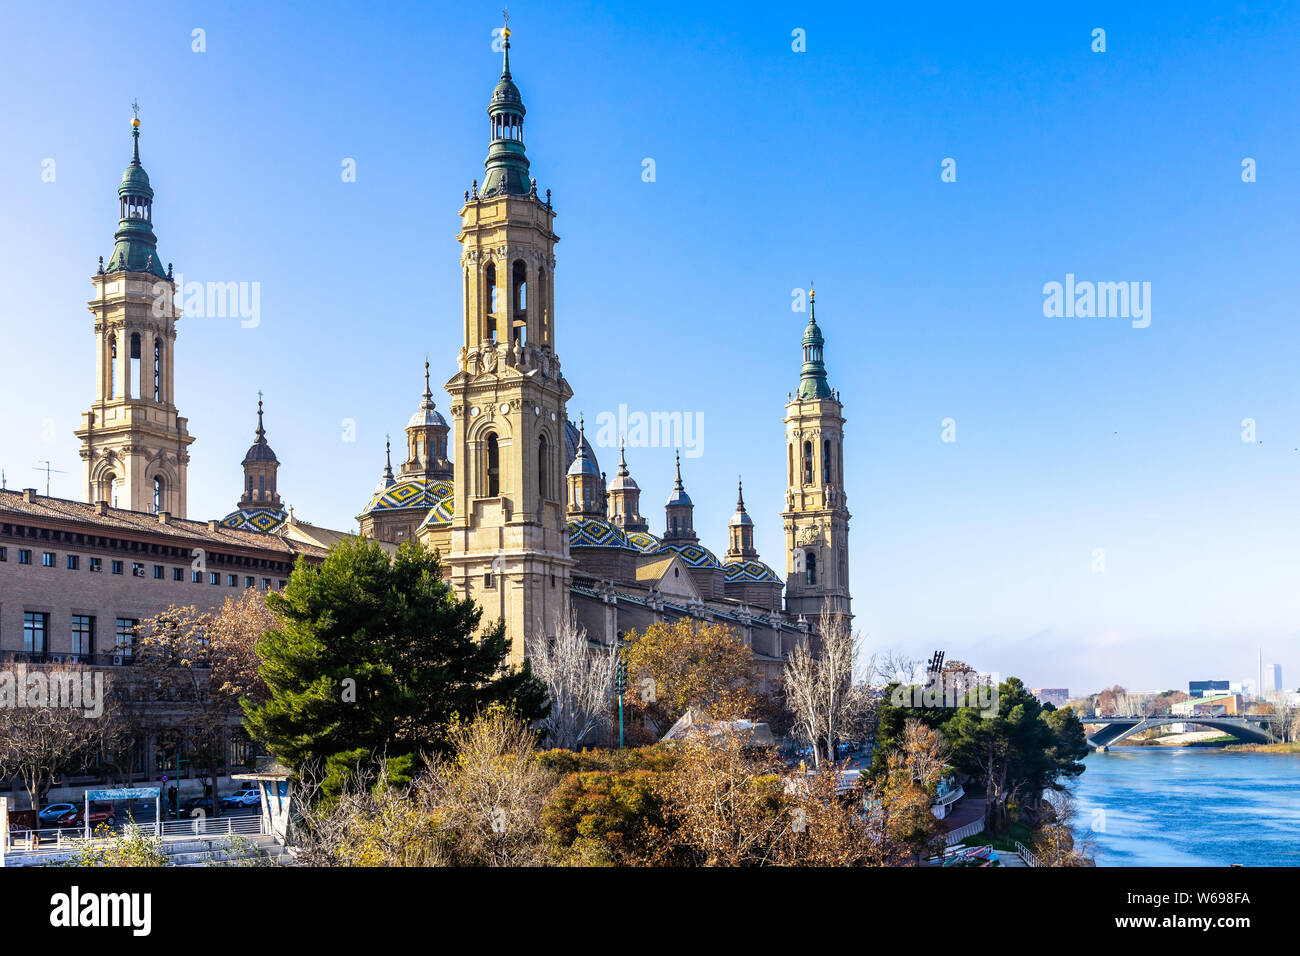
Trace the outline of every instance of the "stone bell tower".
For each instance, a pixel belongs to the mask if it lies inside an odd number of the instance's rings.
[[[563,376],[555,348],[554,295],[554,214],[549,197],[541,199],[530,173],[523,140],[524,104],[509,70],[510,31],[505,29],[503,72],[488,107],[491,135],[483,184],[466,193],[460,234],[464,325],[458,372],[448,381],[454,461],[454,506],[446,564],[456,592],[473,598],[484,610],[484,622],[503,619],[512,644],[511,661],[523,660],[526,637],[553,634],[556,621],[568,613],[570,569],[565,509],[566,404],[573,392]]]
[[[852,617],[848,573],[848,527],[850,518],[844,492],[843,459],[843,408],[837,393],[829,387],[823,353],[824,339],[815,319],[815,293],[810,292],[811,314],[802,342],[803,362],[799,388],[786,406],[787,470],[786,510],[782,513],[787,549],[786,611],[793,616],[803,615],[814,627],[824,603],[834,612]]]
[[[89,502],[103,501],[120,508],[186,518],[186,475],[192,438],[174,403],[174,345],[181,312],[174,304],[175,284],[159,258],[152,223],[153,190],[139,157],[140,121],[132,119],[133,156],[118,188],[120,216],[113,253],[92,278],[96,295],[89,303],[97,346],[96,398],[75,433],[81,442],[86,497]]]

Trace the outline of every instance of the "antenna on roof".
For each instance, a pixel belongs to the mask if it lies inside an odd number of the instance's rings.
[[[50,460],[40,460],[39,466],[34,466],[34,470],[43,471],[46,473],[46,497],[50,497],[50,477],[52,473],[66,474],[66,471],[52,468]]]
[[[7,490],[7,480],[3,469],[0,469],[0,490]]]

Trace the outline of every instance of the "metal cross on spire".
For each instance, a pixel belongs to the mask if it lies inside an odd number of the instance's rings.
[[[133,99],[130,105],[135,118],[138,118],[140,108],[137,99],[133,98]]]

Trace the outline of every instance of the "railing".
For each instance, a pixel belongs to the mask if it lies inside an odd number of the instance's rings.
[[[161,825],[161,837],[166,838],[231,834],[262,834],[262,817],[260,813],[246,815],[215,817],[203,815],[186,819],[163,821]]]
[[[963,827],[949,832],[945,839],[945,845],[950,846],[966,838],[974,835],[983,831],[985,826],[985,822],[983,816]]]
[[[103,842],[120,836],[129,828],[133,827],[144,833],[151,833],[165,840],[240,834],[255,835],[263,833],[261,813],[216,817],[202,816],[157,822],[128,823],[105,832],[103,828],[91,828],[90,843]],[[10,829],[0,851],[55,851],[86,842],[84,825],[34,829]]]
[[[951,805],[965,796],[964,788],[959,784],[953,789],[942,795],[935,797],[931,802],[931,808],[945,807]]]
[[[1046,865],[1042,860],[1020,842],[1016,840],[1015,845],[1017,854],[1027,867],[1042,867]]]

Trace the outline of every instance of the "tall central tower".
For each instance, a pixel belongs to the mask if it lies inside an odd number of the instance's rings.
[[[120,218],[110,261],[92,277],[96,297],[90,301],[98,352],[96,400],[75,432],[80,441],[87,501],[104,501],[118,508],[186,517],[186,475],[192,438],[174,403],[174,347],[180,312],[174,304],[175,284],[159,258],[152,223],[153,189],[139,158],[139,118],[132,119],[133,155],[119,187]]]
[[[799,388],[786,406],[787,474],[786,508],[782,514],[787,547],[786,611],[793,615],[802,615],[814,624],[824,605],[834,612],[852,617],[848,573],[848,528],[850,517],[844,492],[843,459],[843,407],[836,392],[829,387],[824,359],[824,339],[815,319],[815,293],[810,292],[811,314],[802,342],[803,361]]]
[[[509,29],[504,30],[503,72],[488,107],[491,135],[483,185],[466,194],[460,234],[464,324],[458,371],[445,386],[451,398],[454,461],[454,508],[446,563],[455,589],[483,606],[485,620],[503,619],[512,644],[511,660],[522,661],[526,636],[552,634],[557,621],[567,614],[570,569],[565,510],[566,404],[572,393],[562,374],[555,348],[554,301],[554,213],[549,200],[540,199],[530,173],[523,140],[524,104],[509,67]]]

